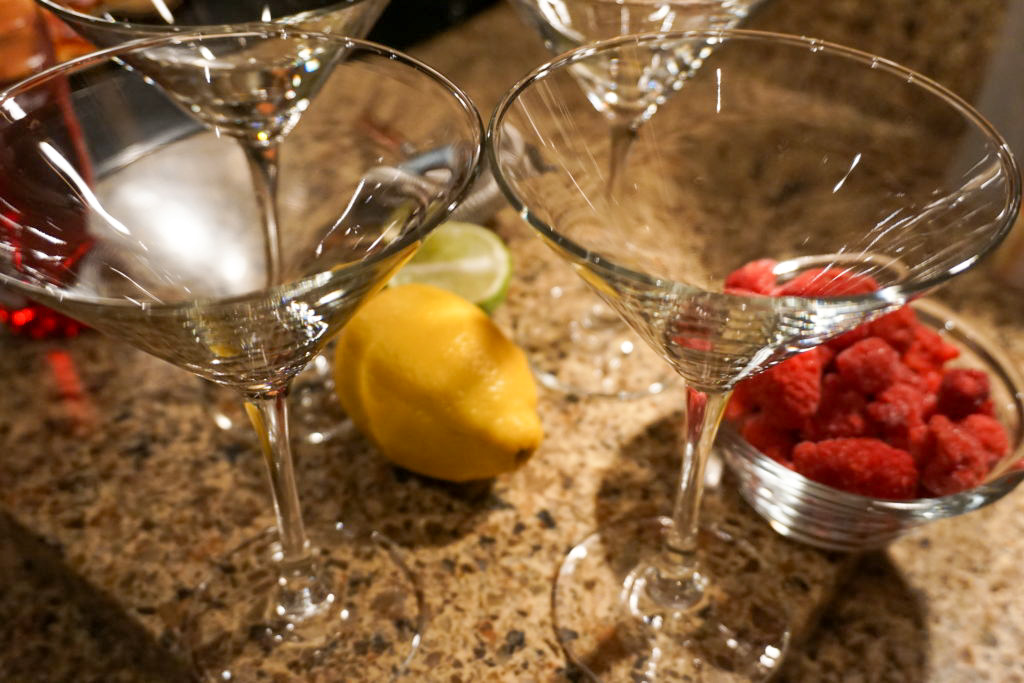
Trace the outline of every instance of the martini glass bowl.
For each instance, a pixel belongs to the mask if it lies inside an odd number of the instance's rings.
[[[270,22],[301,26],[305,29],[350,37],[361,38],[367,34],[387,4],[387,0],[234,0],[227,2],[200,0],[153,0],[126,2],[106,0],[36,0],[39,5],[55,14],[96,45],[107,47],[135,39],[173,32],[189,32],[205,28],[236,26],[247,23]]]
[[[651,351],[602,301],[589,298],[581,283],[569,280],[552,287],[545,301],[545,320],[525,320],[517,326],[517,339],[527,350],[539,381],[549,388],[581,396],[637,398],[662,391],[672,376]],[[525,23],[537,31],[547,49],[554,55],[590,43],[625,35],[649,32],[728,28],[738,25],[762,0],[510,0]],[[615,153],[609,159],[609,191],[617,191],[616,170],[621,164],[656,92],[620,88],[622,75],[612,61],[593,60],[573,66],[573,74],[593,106],[605,116]],[[570,352],[584,348],[593,361],[588,371],[560,361]],[[666,87],[684,75],[666,73]],[[686,50],[700,50],[702,46],[687,43]]]
[[[773,675],[789,644],[789,615],[766,558],[722,525],[698,523],[705,465],[734,383],[923,294],[973,265],[1004,238],[1020,206],[1019,171],[1001,138],[974,110],[943,87],[889,61],[818,40],[739,30],[634,35],[584,46],[538,68],[513,87],[496,109],[489,126],[488,153],[496,178],[512,204],[562,258],[688,383],[679,485],[670,516],[627,521],[598,530],[570,550],[558,572],[552,596],[556,631],[570,658],[589,674],[611,680],[749,680]],[[616,152],[604,118],[577,85],[576,71],[614,64],[619,92],[647,92],[648,107],[621,168],[616,192],[609,192],[609,160]],[[728,274],[748,262],[768,258],[791,264],[788,275],[813,280],[815,292],[774,298],[722,287]],[[504,131],[515,129],[548,171],[529,175],[503,144]],[[877,285],[875,291],[843,294],[842,282],[869,275]]]
[[[378,534],[304,525],[289,444],[287,399],[292,378],[328,343],[365,299],[380,289],[451,210],[474,178],[481,153],[482,123],[468,98],[439,74],[399,53],[368,43],[283,27],[249,28],[243,31],[181,33],[137,41],[70,62],[0,92],[0,282],[126,343],[237,392],[258,434],[270,486],[276,528],[219,559],[195,594],[183,631],[197,670],[220,681],[296,675],[302,680],[395,675],[414,651],[424,622],[419,588],[394,547]],[[273,134],[276,125],[290,128],[280,145],[280,260],[271,269],[257,193],[236,139],[223,130],[244,125]],[[189,59],[174,75],[179,87],[170,91],[124,63]],[[181,92],[202,92],[204,85],[216,93],[218,118],[195,118]],[[367,128],[367,122],[384,115],[408,145],[391,145]],[[253,109],[273,115],[254,119]]]
[[[362,38],[370,31],[389,0],[196,0],[90,1],[37,0],[39,5],[54,13],[97,46],[108,47],[132,40],[217,27],[228,28],[256,22],[288,25],[344,37]],[[286,124],[288,117],[288,101],[271,103],[264,99],[250,101],[247,119],[264,119],[238,126],[220,125],[221,132],[235,137],[245,154],[244,162],[251,173],[267,238],[266,243],[271,266],[276,268],[279,212],[278,182],[280,145],[289,126],[264,125],[270,109],[277,110],[278,119]],[[293,434],[303,441],[318,444],[330,438],[345,423],[334,398],[330,364],[326,352],[314,357],[294,383]],[[203,84],[188,72],[203,63],[190,61],[188,43],[167,48],[158,60],[129,56],[130,65],[160,82],[162,86],[188,100],[189,110],[196,117],[218,120],[217,93],[224,83]],[[252,441],[248,421],[231,394],[205,382],[200,386],[214,422],[236,441]],[[246,106],[235,94],[234,109]],[[201,90],[196,93],[195,84],[201,83]]]

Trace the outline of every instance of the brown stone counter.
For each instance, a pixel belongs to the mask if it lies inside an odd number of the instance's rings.
[[[248,443],[230,438],[210,420],[198,379],[110,339],[91,333],[66,342],[34,342],[0,336],[0,681],[188,681],[170,628],[211,559],[272,522],[260,459]],[[549,610],[551,579],[567,546],[601,523],[633,514],[666,510],[677,467],[675,424],[682,391],[677,384],[659,396],[633,401],[583,400],[544,390],[540,407],[547,439],[525,468],[484,485],[456,486],[429,481],[388,466],[359,435],[344,429],[324,444],[298,447],[299,486],[308,517],[383,530],[397,542],[424,589],[429,622],[406,681],[555,681],[576,679],[555,641]],[[1017,492],[982,512],[931,525],[881,552],[859,558],[816,551],[780,538],[738,498],[726,478],[709,494],[705,514],[738,525],[767,561],[766,571],[794,610],[799,636],[783,678],[790,681],[1023,681],[1024,622],[1024,493]],[[892,57],[946,83],[968,98],[978,98],[1008,15],[1024,6],[1021,0],[994,1],[769,0],[752,21],[751,27],[816,35]],[[467,89],[485,115],[510,84],[548,55],[507,5],[500,5],[412,52]],[[992,259],[939,294],[949,304],[1003,341],[1014,359],[1024,359],[1024,296],[993,278],[1001,259]],[[519,277],[497,320],[511,330],[519,316],[530,315],[532,289],[569,276],[508,209],[497,220],[519,263],[533,263],[532,282]]]

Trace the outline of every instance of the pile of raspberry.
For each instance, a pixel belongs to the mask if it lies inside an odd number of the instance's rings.
[[[1004,426],[995,418],[988,374],[980,370],[944,367],[960,353],[933,330],[919,322],[913,309],[905,306],[743,381],[736,386],[726,417],[738,427],[743,437],[761,452],[810,479],[838,489],[870,497],[901,500],[952,494],[978,485],[1010,448]],[[879,289],[875,279],[834,268],[809,270],[780,285],[772,271],[775,261],[761,260],[749,263],[728,276],[726,292],[761,295],[823,297],[863,294]]]

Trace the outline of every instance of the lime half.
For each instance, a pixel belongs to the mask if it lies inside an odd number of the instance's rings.
[[[490,313],[506,298],[511,272],[511,257],[502,239],[490,229],[470,223],[448,222],[441,225],[427,236],[418,252],[391,280],[392,285],[412,283],[430,284],[453,292],[474,303]]]

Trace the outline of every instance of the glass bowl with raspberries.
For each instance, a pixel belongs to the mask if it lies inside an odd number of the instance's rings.
[[[1014,489],[1024,476],[1024,383],[1015,367],[993,343],[934,300],[919,299],[737,384],[716,445],[736,477],[742,496],[779,534],[823,549],[856,552],[880,547],[920,525],[986,507]],[[838,296],[876,287],[870,277],[824,268],[804,272],[787,281],[775,275],[786,270],[783,264],[760,260],[735,271],[725,283],[742,294]]]

